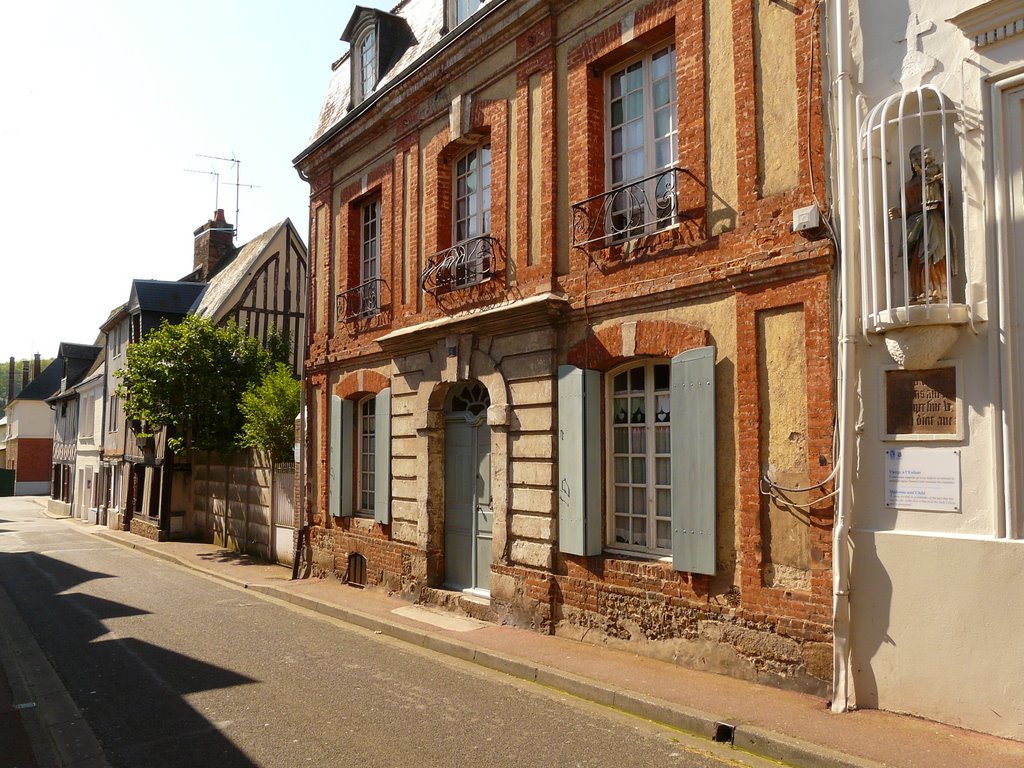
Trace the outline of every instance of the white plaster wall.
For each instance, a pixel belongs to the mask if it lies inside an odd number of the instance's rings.
[[[1004,460],[997,436],[999,388],[996,323],[981,322],[974,331],[964,327],[955,346],[944,358],[960,364],[965,439],[935,443],[883,441],[881,368],[892,363],[879,336],[858,345],[863,430],[859,440],[853,511],[852,644],[856,704],[910,713],[1008,737],[1024,739],[1024,656],[1016,649],[1024,622],[1024,593],[1019,582],[1024,569],[1024,541],[999,539],[998,468]],[[975,51],[961,29],[946,20],[982,4],[981,0],[853,0],[855,90],[864,96],[867,109],[902,89],[931,82],[963,107],[968,120],[961,147],[964,154],[964,189],[950,187],[954,205],[964,205],[964,233],[968,281],[978,283],[995,320],[995,251],[987,219],[990,203],[986,185],[992,174],[992,127],[987,99],[988,79],[1024,61],[1024,34]],[[885,509],[884,450],[909,445],[961,448],[962,480],[961,511],[950,513]],[[908,46],[906,31],[915,13],[923,24],[915,45]]]
[[[54,429],[54,413],[46,403],[41,401],[24,400],[15,402],[10,408],[8,414],[9,439],[22,438],[52,438]]]
[[[1024,570],[1024,541],[957,538],[889,532],[872,534],[854,534],[852,611],[854,680],[857,705],[915,714],[1011,738],[1024,739],[1024,654],[1019,653],[1019,640],[1024,621],[1024,589],[1020,589],[1020,577]]]

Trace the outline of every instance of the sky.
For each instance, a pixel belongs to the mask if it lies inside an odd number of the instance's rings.
[[[330,65],[348,49],[339,39],[355,5],[352,0],[176,0],[173,4],[134,0],[47,0],[7,4],[0,34],[0,359],[55,356],[60,342],[93,343],[108,313],[127,300],[133,278],[176,280],[192,270],[193,231],[212,217],[217,206],[238,226],[239,245],[288,217],[308,242],[308,185],[299,178],[290,161],[308,145],[331,75]],[[236,166],[242,186],[234,187]]]

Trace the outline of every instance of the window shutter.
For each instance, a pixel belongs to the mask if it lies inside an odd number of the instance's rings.
[[[329,496],[329,515],[334,516],[352,516],[352,447],[353,405],[351,401],[332,395],[330,418]]]
[[[597,371],[580,369],[569,364],[558,368],[558,456],[559,548],[564,553],[578,555],[596,555],[602,552],[602,539],[600,493],[600,375]]]
[[[686,351],[671,360],[672,548],[674,570],[711,575],[715,574],[716,535],[715,420],[714,347],[704,347]]]
[[[391,388],[385,388],[375,397],[375,463],[374,516],[376,521],[385,524],[390,523],[391,481]]]

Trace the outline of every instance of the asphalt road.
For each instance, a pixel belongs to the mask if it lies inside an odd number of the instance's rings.
[[[315,766],[544,766],[670,766],[705,767],[778,765],[549,690],[317,616],[82,533],[67,522],[47,519],[36,505],[15,499],[0,499],[0,583],[94,732],[112,766],[213,766],[217,768]]]

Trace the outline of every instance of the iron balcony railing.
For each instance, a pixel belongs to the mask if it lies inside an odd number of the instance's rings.
[[[337,316],[347,322],[359,319],[363,319],[377,315],[381,312],[382,303],[381,299],[384,282],[381,278],[371,278],[353,288],[337,295]]]
[[[492,278],[497,271],[498,243],[494,238],[486,235],[465,240],[430,256],[420,278],[420,283],[423,290],[432,294],[441,293],[482,283]]]
[[[582,248],[597,243],[602,247],[623,242],[668,228],[679,221],[678,192],[680,175],[686,172],[684,168],[673,166],[636,181],[587,198],[572,205],[572,221],[573,247]]]

